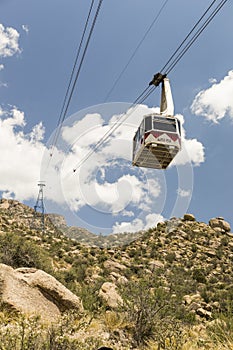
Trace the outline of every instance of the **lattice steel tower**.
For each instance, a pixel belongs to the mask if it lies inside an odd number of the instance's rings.
[[[34,214],[32,223],[31,228],[38,229],[39,229],[37,222],[38,216],[40,219],[40,229],[43,231],[45,227],[45,216],[44,199],[44,195],[43,190],[45,186],[45,182],[44,181],[40,181],[38,184],[39,188],[39,191],[36,203],[34,207]]]

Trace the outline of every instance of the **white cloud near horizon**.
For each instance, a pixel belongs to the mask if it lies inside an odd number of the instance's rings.
[[[113,234],[117,233],[136,232],[143,231],[156,226],[159,222],[163,222],[164,221],[164,217],[162,215],[158,214],[147,214],[144,220],[142,219],[137,218],[130,222],[120,222],[122,223],[116,222],[116,223],[113,227]]]
[[[0,162],[1,166],[0,179],[0,191],[3,192],[2,196],[6,198],[15,198],[19,200],[27,200],[32,198],[36,198],[38,190],[36,185],[39,179],[41,161],[45,146],[40,142],[43,137],[44,129],[41,122],[35,126],[29,134],[24,133],[24,128],[26,123],[24,113],[14,107],[9,111],[3,111],[0,107]]]
[[[233,119],[233,70],[231,70],[218,84],[215,79],[212,82],[212,86],[205,90],[200,91],[196,96],[191,106],[191,110],[193,114],[204,117],[209,120],[215,122],[213,123],[218,123],[222,119],[227,116]]]
[[[19,34],[17,30],[11,27],[5,27],[0,22],[0,57],[10,57],[17,53],[18,53],[22,52],[19,46]]]

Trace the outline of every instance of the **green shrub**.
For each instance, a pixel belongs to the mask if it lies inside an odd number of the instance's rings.
[[[206,283],[206,278],[204,269],[196,268],[198,269],[194,269],[192,273],[193,278],[199,283]]]
[[[141,280],[129,282],[126,286],[122,286],[120,291],[123,299],[123,305],[119,309],[123,312],[130,327],[130,331],[132,338],[132,346],[145,346],[149,340],[156,340],[162,350],[162,338],[164,342],[163,334],[167,334],[166,338],[168,337],[168,333],[174,336],[180,332],[180,326],[185,318],[187,313],[182,305],[172,296],[170,292],[162,286],[160,281],[155,276],[154,278],[150,276],[150,278],[139,279]]]
[[[171,252],[167,254],[166,257],[167,262],[171,263],[175,261],[176,257],[176,256],[175,252]]]
[[[12,350],[10,349],[19,350],[96,350],[101,344],[100,339],[89,336],[86,336],[84,341],[80,336],[75,336],[80,330],[85,332],[85,330],[89,324],[86,320],[80,321],[79,316],[72,312],[65,314],[55,325],[55,323],[48,325],[43,324],[38,317],[28,317],[20,316],[13,322],[9,322],[9,319],[1,317],[0,322],[0,350]]]
[[[207,330],[208,333],[211,339],[214,343],[220,347],[223,346],[224,349],[232,349],[233,341],[233,322],[232,305],[231,302],[228,306],[227,312],[225,314],[221,313],[216,315],[216,319],[208,325]]]
[[[196,244],[192,244],[191,249],[193,253],[197,252],[197,248],[198,249]]]
[[[51,259],[49,257],[47,251],[34,242],[24,237],[20,237],[13,233],[8,233],[0,236],[0,262],[11,266],[15,268],[24,267],[34,267],[40,269],[42,269],[47,272],[51,273],[52,271]]]
[[[103,281],[97,281],[88,285],[84,284],[82,284],[77,292],[77,294],[80,298],[82,301],[85,310],[89,311],[92,315],[98,314],[106,307],[99,296],[99,291]]]

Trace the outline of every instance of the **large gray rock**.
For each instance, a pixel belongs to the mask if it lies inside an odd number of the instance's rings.
[[[5,209],[5,210],[9,208],[10,206],[10,204],[8,200],[7,199],[3,199],[3,197],[0,201],[0,209]]]
[[[101,287],[100,291],[99,292],[99,296],[105,301],[108,306],[112,308],[116,308],[123,303],[123,301],[120,295],[118,294],[116,285],[113,283],[109,282],[105,282]]]
[[[209,226],[215,230],[215,231],[219,231],[219,229],[224,232],[230,232],[231,230],[230,224],[223,219],[222,217],[217,217],[219,218],[214,218],[209,220]]]
[[[185,216],[183,217],[184,219],[184,221],[196,221],[195,216],[192,214],[188,213],[183,215]]]
[[[187,305],[189,305],[193,303],[194,302],[200,302],[202,299],[200,294],[198,292],[197,294],[187,295],[186,294],[183,298],[184,303]]]
[[[156,269],[162,268],[164,267],[164,263],[162,261],[156,260],[151,260],[149,263],[149,268],[153,271]]]
[[[106,260],[104,263],[104,268],[108,270],[109,271],[113,271],[117,272],[126,270],[126,266],[115,261],[111,260]]]
[[[212,314],[211,312],[206,310],[202,308],[198,308],[196,311],[197,315],[201,316],[199,317],[206,318],[208,320],[212,318]]]
[[[61,312],[71,309],[75,309],[81,311],[83,310],[82,304],[79,298],[70,291],[53,277],[43,271],[32,268],[21,268],[15,270],[11,267],[0,263],[0,301],[9,308],[27,314],[35,314],[39,315],[44,319],[53,320],[60,316]]]

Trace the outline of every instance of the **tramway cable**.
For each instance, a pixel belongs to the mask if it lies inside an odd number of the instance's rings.
[[[91,27],[90,32],[87,39],[87,43],[86,43],[82,57],[80,63],[73,85],[71,91],[67,104],[64,114],[64,117],[62,121],[63,122],[65,118],[70,102],[79,76],[84,60],[88,47],[94,29],[97,19],[99,13],[103,0],[99,0],[99,2],[97,10]]]
[[[59,122],[58,130],[56,133],[56,137],[52,145],[52,151],[53,153],[54,146],[55,148],[61,129],[63,121],[64,122],[74,91],[77,82],[80,74],[81,70],[87,51],[96,23],[101,7],[103,0],[99,0],[99,3],[96,10],[88,36],[86,42],[80,61],[71,89],[70,93],[68,98],[68,92],[67,94],[66,101],[67,99],[66,105],[66,107],[64,103],[63,112],[60,118],[59,117],[60,124]],[[91,7],[88,15],[88,19],[91,11]],[[69,85],[69,89],[70,88],[71,84],[71,80]],[[85,29],[88,24],[86,22]],[[74,74],[72,74],[72,78],[70,79],[72,80]],[[84,32],[83,37],[83,39],[85,34]],[[92,4],[91,2],[91,6],[92,8]],[[52,156],[51,152],[50,156]],[[81,42],[80,45],[82,46]],[[76,62],[75,65],[76,67]]]
[[[213,19],[221,9],[228,0],[222,0],[221,2],[213,12],[207,19],[202,26],[189,42],[183,49],[174,62],[170,64],[170,65],[167,69],[166,74],[169,74],[180,60],[201,34],[207,26]]]
[[[194,30],[195,30],[198,25],[202,20],[204,17],[208,12],[217,0],[213,0],[212,2],[200,18],[187,35],[175,51],[163,67],[160,71],[164,71],[173,58],[177,53],[186,41],[190,36]]]
[[[62,124],[63,114],[67,99],[68,95],[71,85],[74,75],[77,64],[81,51],[84,39],[86,33],[90,18],[92,10],[93,10],[94,2],[96,0],[92,0],[90,6],[88,14],[86,20],[81,38],[76,55],[72,70],[67,88],[63,102],[61,110],[57,124],[56,131],[53,139],[52,146],[53,147],[55,147],[56,142],[59,135],[60,131],[58,133],[59,127]]]
[[[165,0],[163,4],[156,15],[152,22],[146,31],[142,38],[137,45],[132,54],[125,65],[121,72],[119,74],[108,93],[106,95],[104,102],[106,102],[111,94],[115,88],[117,84],[127,69],[139,49],[152,28],[158,20],[162,12],[169,0]]]

